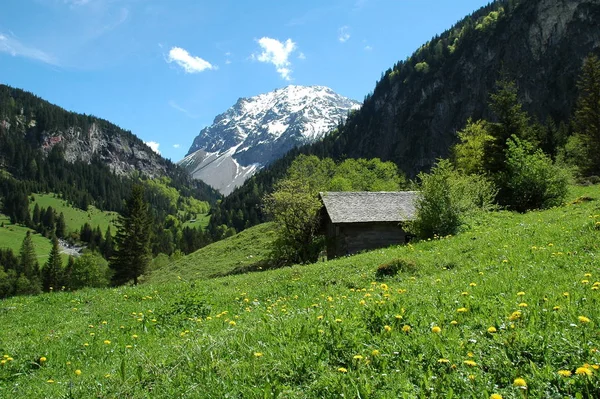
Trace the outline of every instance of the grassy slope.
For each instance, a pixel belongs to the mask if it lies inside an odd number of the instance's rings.
[[[10,220],[7,216],[0,214],[0,226],[3,222],[4,227],[0,227],[0,248],[8,248],[12,249],[16,256],[19,252],[27,231],[31,230],[26,227],[10,224]],[[33,231],[32,232],[32,236],[38,260],[41,265],[46,261],[52,246],[50,240]]]
[[[57,214],[64,213],[68,231],[79,231],[80,227],[87,222],[93,228],[100,226],[103,235],[110,223],[112,233],[115,234],[116,230],[114,223],[117,219],[119,213],[102,211],[90,205],[88,212],[69,206],[67,202],[59,198],[57,198],[52,194],[34,194],[35,202],[30,202],[30,209],[32,212],[36,202],[40,208],[46,208],[51,205]]]
[[[600,290],[592,288],[600,278],[600,231],[593,227],[600,218],[600,186],[576,190],[596,199],[546,211],[520,215],[504,212],[488,215],[467,232],[454,237],[402,247],[384,249],[329,262],[204,281],[64,293],[8,299],[0,303],[0,325],[12,327],[0,329],[0,351],[14,359],[0,367],[0,398],[61,397],[71,392],[73,397],[256,398],[272,397],[291,398],[356,397],[369,398],[414,398],[421,397],[488,398],[495,392],[506,398],[574,397],[579,392],[585,397],[600,397],[600,370],[593,370],[600,362]],[[373,281],[376,266],[397,257],[412,259],[420,268],[415,274],[402,273],[384,282]],[[512,385],[515,378],[523,378],[529,387],[526,391]],[[591,376],[574,374],[586,362]],[[560,377],[558,370],[571,370],[572,377]],[[442,328],[440,333],[431,332],[434,325]],[[577,317],[585,316],[591,321],[582,323]],[[41,355],[48,359],[38,366]]]
[[[208,214],[204,215],[200,215],[196,218],[194,222],[190,221],[186,221],[183,225],[185,227],[191,227],[204,230],[207,228],[210,220],[210,216],[211,215]]]
[[[180,279],[187,280],[209,278],[214,276],[227,274],[238,268],[252,265],[264,259],[269,254],[269,244],[274,238],[273,225],[267,223],[250,228],[236,235],[209,245],[173,263],[167,267],[156,271],[148,277],[147,282],[156,283],[164,283]]]

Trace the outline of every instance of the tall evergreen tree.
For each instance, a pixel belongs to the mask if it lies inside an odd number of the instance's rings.
[[[47,261],[42,271],[42,282],[44,291],[48,292],[52,289],[56,290],[60,288],[62,284],[62,261],[59,249],[59,245],[57,237],[53,235],[52,242],[52,248]]]
[[[151,259],[150,243],[151,229],[151,222],[148,205],[144,200],[144,188],[140,185],[135,185],[132,191],[131,197],[128,199],[125,212],[119,219],[119,228],[115,239],[116,243],[116,251],[115,256],[111,259],[110,266],[114,271],[113,279],[113,284],[118,285],[126,283],[131,280],[137,285],[139,276],[143,274],[147,267]]]
[[[110,225],[109,225],[106,231],[101,251],[104,258],[108,260],[111,259],[114,254],[114,244]]]
[[[56,222],[56,231],[55,233],[57,237],[61,238],[65,238],[66,234],[66,223],[65,218],[63,212],[61,212]]]
[[[579,96],[576,107],[575,116],[575,125],[576,133],[580,138],[584,146],[584,151],[587,156],[585,160],[579,160],[581,163],[582,172],[587,175],[600,175],[600,60],[596,55],[591,55],[584,60],[580,77],[578,82]]]
[[[19,260],[19,268],[16,272],[24,274],[27,278],[31,278],[35,274],[39,273],[39,266],[36,255],[35,249],[31,235],[31,231],[27,231],[25,238],[24,238],[20,249]]]
[[[37,202],[34,207],[33,214],[32,222],[34,226],[34,228],[37,228],[41,221],[41,214],[39,206]]]

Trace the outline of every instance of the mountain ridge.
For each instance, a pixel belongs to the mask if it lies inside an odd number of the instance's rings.
[[[216,188],[224,194],[228,194],[258,170],[274,161],[296,146],[313,142],[320,138],[343,121],[349,111],[359,109],[359,103],[337,94],[325,86],[306,86],[291,85],[255,96],[239,98],[234,105],[214,118],[213,124],[202,129],[200,133],[194,140],[185,158],[178,163],[185,167],[195,178],[200,179]]]

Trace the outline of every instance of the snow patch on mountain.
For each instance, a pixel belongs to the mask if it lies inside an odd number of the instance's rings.
[[[195,139],[186,156],[179,164],[185,167],[195,178],[200,179],[227,195],[257,171],[282,156],[293,147],[317,140],[333,129],[347,116],[348,112],[360,108],[360,103],[339,95],[329,88],[321,86],[298,86],[292,85],[250,98],[240,98],[235,105],[215,118],[213,124],[203,129]]]

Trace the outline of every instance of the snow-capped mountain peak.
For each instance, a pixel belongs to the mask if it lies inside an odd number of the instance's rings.
[[[339,95],[329,88],[322,86],[303,86],[291,85],[258,96],[238,99],[235,105],[215,118],[212,125],[203,129],[195,139],[186,157],[180,162],[194,177],[202,180],[216,188],[224,194],[229,193],[259,169],[282,156],[295,146],[315,141],[334,128],[346,117],[349,111],[360,107],[358,102]]]

